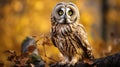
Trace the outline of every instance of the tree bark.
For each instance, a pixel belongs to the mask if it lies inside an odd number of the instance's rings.
[[[93,64],[89,64],[81,62],[76,63],[75,66],[67,66],[70,64],[63,65],[55,64],[51,64],[50,67],[120,67],[120,53],[116,54],[102,58],[96,59],[93,60]]]

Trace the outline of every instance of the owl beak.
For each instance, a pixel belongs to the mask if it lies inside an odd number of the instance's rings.
[[[65,14],[64,18],[64,22],[66,25],[67,21],[67,16]]]

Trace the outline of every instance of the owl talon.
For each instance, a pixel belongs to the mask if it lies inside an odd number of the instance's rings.
[[[73,61],[69,62],[70,65],[74,66],[77,62],[78,61]]]
[[[63,58],[65,59],[58,63],[61,65],[64,65],[69,63],[68,58]]]
[[[66,65],[68,63],[64,61],[62,61],[57,64],[62,65]]]
[[[67,63],[63,62],[60,62],[57,64],[61,65],[65,65]]]
[[[70,63],[73,67],[78,61],[77,55],[75,58],[74,56],[70,62]]]
[[[91,65],[92,63],[93,65],[93,61],[89,59],[84,59],[84,63],[87,63]]]

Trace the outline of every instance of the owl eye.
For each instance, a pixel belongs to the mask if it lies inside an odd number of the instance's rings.
[[[69,16],[72,16],[73,15],[73,11],[71,10],[69,10],[68,13]]]
[[[61,17],[64,13],[63,10],[59,10],[58,13]]]

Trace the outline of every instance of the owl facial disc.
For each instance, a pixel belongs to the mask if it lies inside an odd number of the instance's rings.
[[[79,11],[77,7],[72,3],[68,2],[70,3],[61,2],[57,4],[54,9],[52,13],[52,21],[56,22],[54,23],[64,24],[68,24],[75,23],[79,18]],[[54,19],[53,20],[53,18],[54,18]]]

